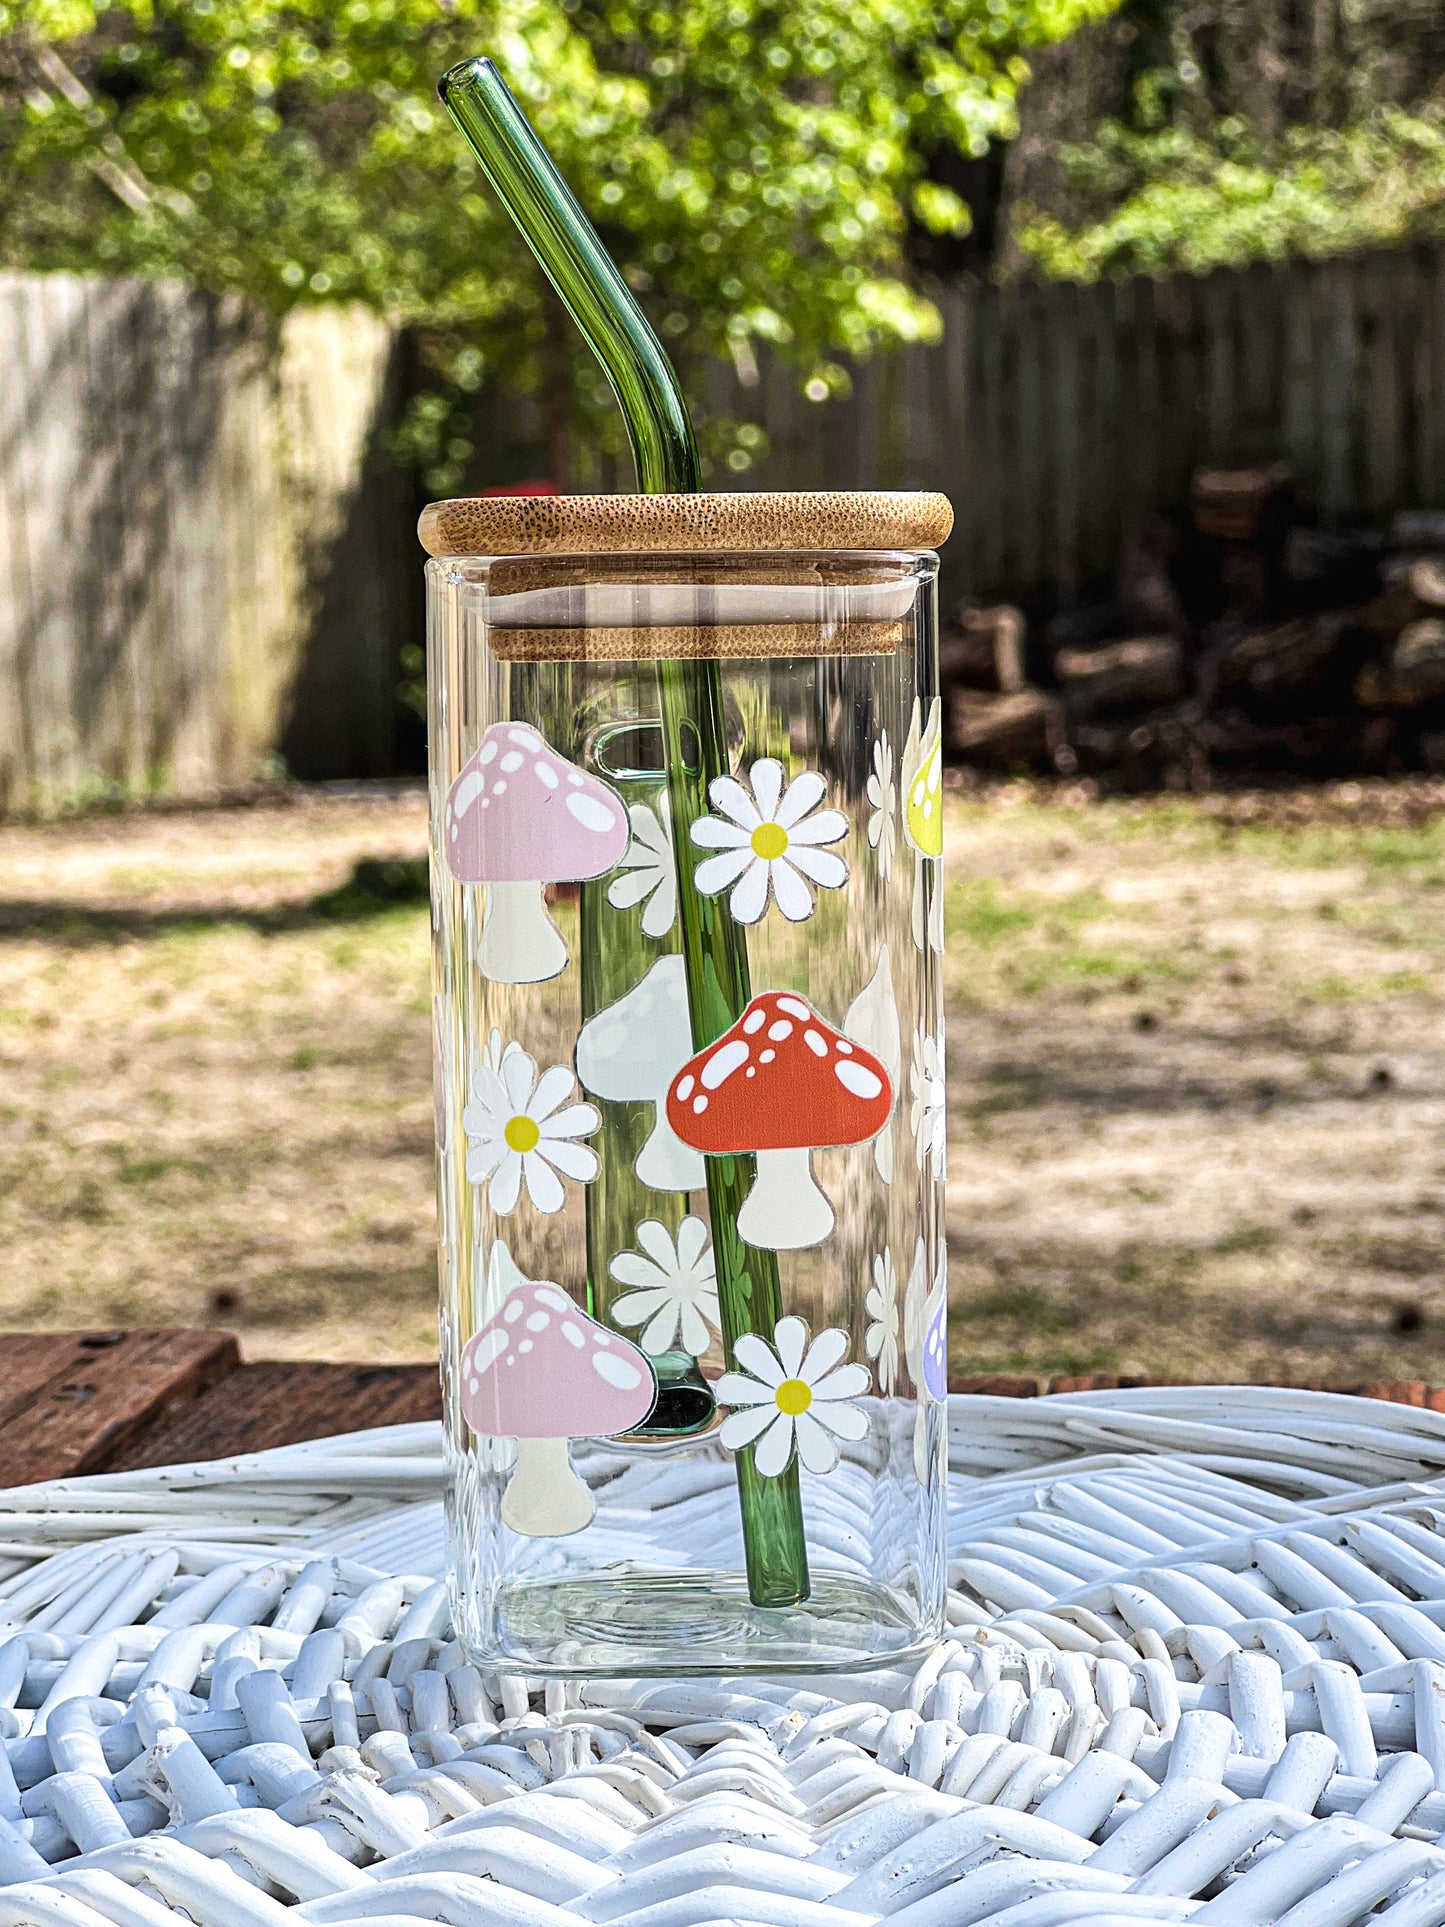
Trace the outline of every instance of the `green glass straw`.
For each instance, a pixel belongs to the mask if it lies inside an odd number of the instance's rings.
[[[696,442],[675,372],[654,332],[492,61],[477,57],[445,74],[438,92],[498,196],[609,378],[625,420],[643,493],[696,493],[700,484]],[[716,661],[669,659],[657,665],[678,883],[678,896],[694,1049],[710,1044],[741,1014],[751,995],[745,936],[719,899],[705,899],[695,890],[691,827],[708,808],[708,784],[729,770],[721,681]],[[705,1159],[718,1289],[728,1363],[742,1334],[754,1332],[770,1343],[782,1309],[776,1256],[745,1244],[736,1233],[737,1214],[755,1177],[755,1158],[741,1155]],[[757,1606],[789,1606],[808,1597],[809,1581],[796,1462],[776,1480],[760,1477],[750,1447],[736,1454],[736,1465],[750,1597]]]

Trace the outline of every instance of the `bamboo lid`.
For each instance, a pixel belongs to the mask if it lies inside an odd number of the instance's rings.
[[[953,519],[951,505],[942,493],[922,491],[809,492],[460,498],[431,504],[421,514],[418,532],[423,546],[433,556],[492,556],[801,551],[905,551],[934,549],[949,537]]]

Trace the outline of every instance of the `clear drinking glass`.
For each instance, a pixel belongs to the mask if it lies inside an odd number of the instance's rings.
[[[441,1318],[456,1626],[484,1665],[558,1675],[847,1669],[892,1663],[938,1636],[945,1588],[946,1267],[942,1231],[941,806],[934,555],[925,549],[708,549],[684,530],[692,551],[433,556],[428,568],[432,854]],[[720,699],[727,771],[690,768],[704,811],[676,837],[663,733],[666,681],[682,664]],[[748,981],[726,1009],[711,954],[685,942],[687,903],[743,957]],[[506,505],[516,519],[516,546],[534,538],[525,503]],[[683,724],[685,757],[707,754]]]

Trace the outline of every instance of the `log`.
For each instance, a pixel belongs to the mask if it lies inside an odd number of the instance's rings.
[[[1386,593],[1402,593],[1408,596],[1418,615],[1445,609],[1445,557],[1434,553],[1400,555],[1388,558],[1380,567],[1380,579]]]
[[[1072,722],[1127,709],[1146,709],[1174,702],[1185,693],[1185,680],[1180,645],[1173,636],[1137,637],[1094,650],[1062,650],[1055,660],[1055,672],[1063,689],[1066,711]]]
[[[1398,550],[1445,549],[1445,509],[1416,509],[1399,512],[1390,523],[1389,542],[1391,547]]]
[[[1351,611],[1332,611],[1253,631],[1228,648],[1216,666],[1217,686],[1222,689],[1246,688],[1258,697],[1272,699],[1291,695],[1320,681],[1338,650],[1353,619]]]
[[[1022,768],[1053,767],[1055,753],[1063,742],[1062,710],[1058,700],[1034,689],[994,694],[958,689],[952,691],[949,706],[951,748],[958,758],[973,765],[1006,773]]]
[[[1251,543],[1282,535],[1292,496],[1292,473],[1283,463],[1260,469],[1196,471],[1190,492],[1193,526],[1199,535],[1235,542]]]
[[[1021,692],[1027,683],[1025,653],[1027,624],[1021,611],[1009,604],[990,608],[961,608],[957,616],[957,626],[940,640],[940,679],[945,688],[956,686],[1009,693]]]
[[[1124,633],[1152,633],[1185,636],[1189,626],[1170,570],[1181,548],[1178,533],[1167,521],[1151,516],[1127,534],[1120,553],[1117,598]]]
[[[1366,663],[1355,680],[1355,700],[1368,709],[1414,709],[1445,695],[1445,619],[1427,618],[1412,622],[1401,632],[1384,661]]]

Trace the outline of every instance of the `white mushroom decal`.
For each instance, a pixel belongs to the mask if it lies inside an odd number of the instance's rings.
[[[886,943],[881,946],[874,974],[846,1013],[843,1027],[846,1034],[870,1050],[882,1062],[895,1089],[901,1068],[902,1048],[900,1020],[892,982],[890,953]],[[893,1176],[893,1142],[891,1104],[889,1118],[874,1140],[874,1156],[876,1167],[883,1182],[891,1184]]]
[[[870,1051],[838,1032],[796,993],[769,991],[756,996],[723,1036],[690,1059],[668,1089],[667,1114],[673,1129],[683,1141],[708,1154],[757,1153],[757,1179],[737,1216],[738,1235],[754,1246],[779,1251],[821,1244],[834,1226],[833,1210],[811,1175],[810,1150],[866,1142],[887,1122],[893,1092],[885,1065]]]
[[[641,1425],[653,1408],[658,1387],[647,1357],[630,1341],[594,1322],[555,1282],[528,1282],[512,1288],[499,1310],[467,1343],[461,1358],[461,1410],[467,1423],[478,1435],[516,1440],[516,1465],[502,1501],[501,1518],[514,1532],[531,1537],[563,1537],[587,1527],[596,1511],[592,1494],[570,1465],[569,1439],[613,1436]]]
[[[489,885],[478,963],[485,976],[497,982],[519,984],[549,980],[566,967],[569,952],[545,907],[542,891],[547,882],[582,881],[602,876],[622,858],[630,836],[626,810],[611,788],[561,758],[530,725],[504,721],[491,726],[450,787],[443,819],[443,852],[448,869],[459,882]]]
[[[682,1193],[700,1189],[706,1180],[702,1157],[677,1137],[668,1121],[665,1104],[669,1083],[691,1054],[692,1040],[683,957],[670,954],[658,960],[630,992],[588,1020],[577,1037],[576,1064],[580,1083],[594,1096],[614,1102],[644,1102],[656,1105],[656,1125],[637,1156],[635,1170],[640,1183],[656,1190]]]

